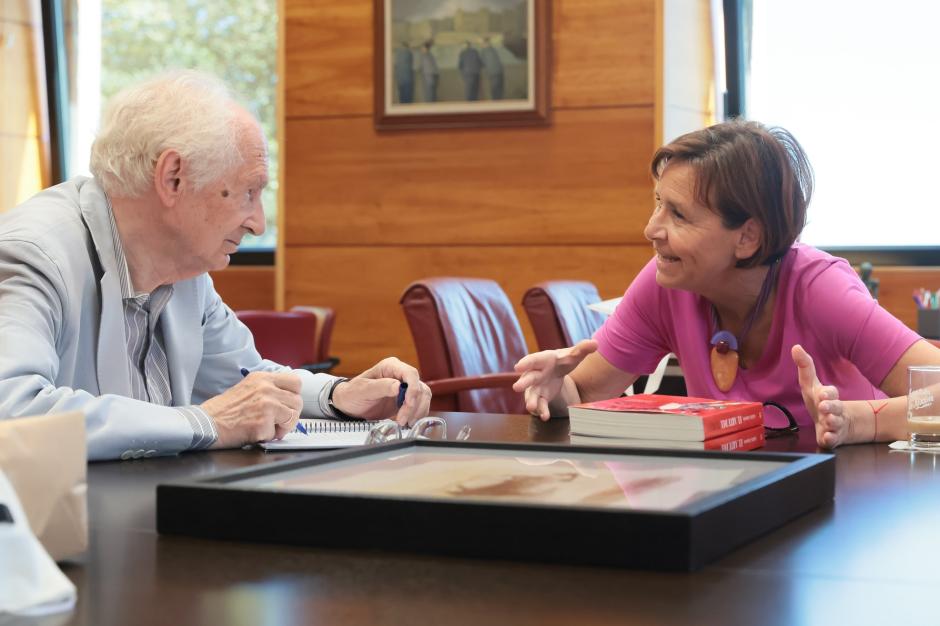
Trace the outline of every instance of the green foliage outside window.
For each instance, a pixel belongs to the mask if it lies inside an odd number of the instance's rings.
[[[263,197],[268,228],[260,238],[246,237],[241,248],[274,247],[276,242],[276,225],[279,149],[276,133],[276,114],[277,4],[275,0],[102,0],[102,95],[105,100],[127,85],[168,69],[193,68],[213,73],[227,82],[250,110],[258,116],[269,142],[270,182]]]

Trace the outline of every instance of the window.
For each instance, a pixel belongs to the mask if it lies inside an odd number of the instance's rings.
[[[940,56],[940,39],[935,32],[940,16],[940,5],[919,0],[897,0],[891,3],[844,0],[787,0],[740,0],[752,6],[752,31],[746,98],[746,117],[789,129],[805,147],[816,173],[816,189],[803,239],[808,244],[835,250],[876,247],[905,248],[936,257],[940,250],[940,213],[932,185],[938,165],[940,83],[935,79]]]
[[[165,70],[176,68],[194,68],[211,72],[226,81],[260,120],[269,142],[270,183],[263,196],[268,227],[262,237],[246,237],[240,249],[274,248],[276,240],[276,226],[279,148],[276,131],[277,0],[80,0],[72,0],[66,26],[71,39],[70,54],[71,97],[69,175],[87,173],[88,155],[103,103],[124,86]]]

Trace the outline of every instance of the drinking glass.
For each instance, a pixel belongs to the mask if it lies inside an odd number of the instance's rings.
[[[907,417],[911,448],[917,450],[940,450],[940,366],[909,366],[909,384]]]

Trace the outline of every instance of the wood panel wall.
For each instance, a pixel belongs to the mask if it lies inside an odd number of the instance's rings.
[[[880,280],[879,293],[879,303],[890,312],[912,329],[917,330],[917,310],[912,297],[914,291],[921,288],[929,289],[933,291],[940,290],[940,267],[925,267],[883,266],[876,267],[872,276]]]
[[[283,191],[277,305],[322,304],[333,306],[339,314],[331,352],[342,358],[341,373],[354,374],[389,353],[416,363],[412,341],[397,300],[409,282],[423,277],[445,275],[486,277],[500,282],[514,303],[531,349],[536,344],[519,303],[528,286],[547,279],[580,279],[594,281],[603,297],[619,296],[651,255],[642,233],[651,205],[651,183],[646,172],[649,158],[661,139],[709,122],[714,113],[712,84],[695,76],[711,73],[708,0],[553,0],[552,125],[547,128],[375,132],[372,117],[372,0],[282,0]],[[883,306],[916,329],[916,313],[909,293],[916,287],[940,288],[939,268],[877,268]]]
[[[37,0],[3,0],[0,4],[0,86],[3,94],[0,98],[0,192],[0,212],[9,209],[49,184],[48,155],[49,147],[44,99],[43,72],[41,52],[41,23]]]
[[[375,132],[372,117],[372,0],[284,0],[284,235],[282,243],[283,305],[328,304],[338,313],[332,352],[342,358],[342,371],[353,374],[389,353],[416,362],[412,341],[397,300],[409,282],[427,276],[456,275],[492,278],[501,284],[515,304],[531,348],[536,345],[519,303],[526,288],[546,279],[582,279],[596,282],[603,297],[619,296],[651,254],[641,232],[651,206],[651,185],[645,170],[655,142],[655,0],[557,0],[553,1],[552,126],[540,128]]]
[[[223,270],[210,273],[216,290],[226,304],[234,310],[263,309],[269,310],[275,308],[275,269],[271,266],[231,266]]]

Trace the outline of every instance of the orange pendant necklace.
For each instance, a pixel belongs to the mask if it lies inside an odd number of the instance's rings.
[[[735,382],[740,360],[739,350],[768,299],[775,283],[776,274],[780,264],[778,259],[771,266],[766,275],[757,299],[745,319],[740,336],[736,338],[733,333],[720,329],[718,314],[716,307],[712,303],[711,312],[713,334],[711,338],[710,365],[714,380],[719,390],[726,393],[731,389]]]

